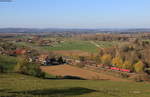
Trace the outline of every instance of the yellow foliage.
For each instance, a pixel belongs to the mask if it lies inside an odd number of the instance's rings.
[[[25,57],[26,58],[22,57],[18,57],[17,59],[18,59],[17,63],[14,68],[14,71],[17,72],[21,72],[22,70],[20,69],[24,68],[24,64],[25,66],[28,62],[27,58]]]
[[[132,70],[132,65],[130,61],[125,61],[123,65],[124,70],[125,69],[129,69]]]
[[[114,65],[121,68],[123,67],[123,60],[119,57],[115,57],[114,59],[113,57],[112,64]]]
[[[101,59],[102,64],[111,65],[111,61],[112,59],[111,55],[107,54],[106,54],[102,56]]]
[[[134,66],[134,70],[137,72],[143,72],[144,70],[144,66],[145,66],[142,61],[138,61]]]

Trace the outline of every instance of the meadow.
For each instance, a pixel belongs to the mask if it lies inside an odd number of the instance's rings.
[[[90,41],[74,40],[65,40],[65,42],[56,44],[52,46],[39,46],[35,44],[27,43],[23,42],[17,43],[17,45],[22,46],[32,47],[33,48],[44,51],[71,51],[76,50],[92,53],[97,53],[99,52],[99,48]],[[96,43],[102,48],[108,48],[118,44],[118,42],[114,42],[114,41],[111,42],[99,41],[94,42]]]
[[[77,41],[73,40],[75,41],[68,41],[70,40],[66,41],[63,43],[58,44],[53,47],[49,47],[47,46],[43,47],[44,49],[52,51],[57,50],[55,51],[62,50],[79,50],[89,52],[93,52],[91,53],[99,51],[98,50],[98,48],[94,45],[87,41]]]
[[[0,97],[150,97],[150,87],[149,83],[145,83],[127,82],[118,82],[102,80],[79,80],[59,79],[41,79],[29,76],[21,75],[22,74],[17,74],[13,73],[15,74],[0,74]]]
[[[2,66],[5,70],[5,72],[12,72],[14,68],[14,65],[18,64],[17,63],[17,58],[16,57],[8,56],[0,55],[0,66]]]
[[[97,44],[102,48],[109,48],[114,46],[122,42],[114,41],[96,41]]]

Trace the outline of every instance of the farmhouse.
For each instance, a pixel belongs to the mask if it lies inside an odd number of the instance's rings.
[[[17,49],[15,50],[5,51],[6,54],[11,56],[24,55],[28,52],[27,51],[26,49]]]
[[[47,65],[45,66],[52,65],[58,65],[66,63],[65,59],[62,57],[52,57],[50,58],[48,54],[40,54],[42,55],[38,56],[38,62],[42,65]]]
[[[42,55],[38,56],[38,61],[42,64],[44,65],[46,63],[46,59],[47,60],[49,55],[47,54],[40,54]]]
[[[28,51],[25,49],[18,49],[13,52],[17,55],[23,55]]]

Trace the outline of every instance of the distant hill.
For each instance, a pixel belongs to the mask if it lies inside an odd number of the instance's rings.
[[[43,29],[35,28],[0,28],[0,33],[37,33],[35,34],[47,33],[51,34],[52,33],[64,33],[68,32],[76,34],[83,33],[125,33],[140,32],[150,32],[150,28],[140,28],[136,29],[132,28],[128,29],[114,29],[116,28],[112,29],[106,29],[108,28],[102,29],[75,29],[74,27],[74,29],[58,28],[47,28]]]

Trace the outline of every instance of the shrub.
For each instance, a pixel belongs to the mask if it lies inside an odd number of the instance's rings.
[[[121,51],[126,52],[128,52],[130,49],[129,44],[124,44],[120,47]]]
[[[138,61],[134,66],[134,67],[135,72],[144,72],[144,68],[145,66],[142,61]]]
[[[60,64],[64,64],[65,62],[63,58],[64,57],[59,57],[58,60],[59,65]]]
[[[112,64],[120,68],[124,67],[123,66],[123,61],[120,57],[116,57],[112,60]]]
[[[4,73],[5,71],[4,67],[2,66],[0,66],[0,73]]]
[[[25,65],[29,63],[28,62],[26,58],[24,57],[18,57],[17,59],[17,63],[15,67],[14,66],[14,71],[17,72],[21,73],[25,72],[25,68],[26,70],[25,66],[26,67]]]
[[[45,73],[41,71],[40,66],[37,64],[33,63],[29,63],[26,57],[20,57],[19,59],[18,57],[18,61],[14,69],[14,71],[20,73],[34,76],[39,77],[44,77],[45,75]]]
[[[125,61],[123,65],[124,70],[125,69],[128,69],[133,70],[133,67],[130,61]]]
[[[84,62],[86,60],[84,56],[79,56],[79,60],[82,62]]]

